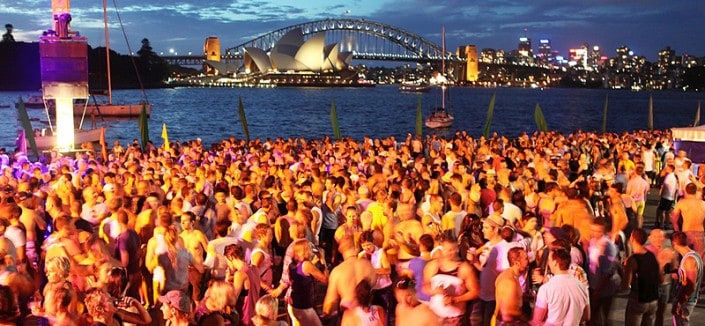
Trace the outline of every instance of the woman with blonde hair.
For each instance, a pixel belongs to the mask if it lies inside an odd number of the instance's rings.
[[[87,257],[80,244],[78,237],[78,233],[73,222],[69,216],[62,215],[57,217],[54,221],[55,232],[50,236],[45,245],[46,254],[45,259],[48,260],[57,257],[64,257],[68,259],[70,267],[68,277],[78,290],[82,290],[87,288],[85,281],[85,276],[90,274],[88,268],[80,264],[85,264]]]
[[[278,299],[270,295],[265,295],[260,298],[257,302],[255,306],[256,316],[253,317],[252,320],[254,326],[287,326],[288,324],[284,321],[277,321],[278,309]]]
[[[87,293],[84,301],[88,314],[92,317],[92,321],[91,325],[96,326],[116,326],[125,323],[129,323],[141,325],[148,324],[152,322],[151,316],[137,300],[131,297],[125,297],[121,299],[116,299],[110,296],[105,290],[94,288]],[[126,308],[131,307],[137,310],[137,313],[128,311],[122,308]]]
[[[32,307],[32,314],[34,315],[51,319],[55,318],[57,306],[54,301],[55,293],[62,289],[67,290],[71,294],[70,301],[66,305],[68,311],[76,311],[77,303],[77,299],[76,294],[73,290],[73,285],[68,280],[69,273],[71,268],[69,258],[62,256],[57,256],[47,259],[45,266],[45,270],[48,283],[44,287],[42,295],[44,299],[42,307]]]
[[[203,298],[194,311],[194,319],[198,325],[219,326],[225,325],[226,317],[230,322],[230,324],[238,324],[238,319],[237,312],[233,309],[235,305],[235,289],[232,283],[224,281],[212,281],[205,293]]]
[[[320,326],[321,322],[316,312],[313,308],[314,290],[314,279],[326,284],[328,280],[328,272],[323,265],[323,273],[311,260],[314,255],[309,241],[297,241],[293,243],[293,260],[290,266],[286,266],[289,270],[289,276],[291,287],[290,301],[288,306],[288,310],[294,326],[307,325]]]

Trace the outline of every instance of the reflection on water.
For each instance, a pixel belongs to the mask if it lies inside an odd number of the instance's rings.
[[[365,135],[380,137],[392,135],[399,137],[415,132],[417,94],[399,93],[397,86],[380,86],[372,88],[277,88],[273,89],[223,88],[183,88],[147,90],[148,96],[153,105],[150,126],[150,138],[158,145],[162,143],[160,136],[162,123],[167,124],[171,141],[201,138],[207,143],[215,142],[230,135],[242,138],[243,134],[237,111],[238,96],[243,99],[251,137],[295,137],[318,138],[331,134],[330,109],[331,101],[335,99],[342,135],[360,139]],[[450,93],[450,109],[456,119],[452,129],[439,131],[427,130],[423,132],[449,136],[456,130],[467,130],[471,135],[480,136],[486,119],[486,109],[492,94],[497,93],[492,130],[506,135],[515,136],[524,131],[533,132],[536,128],[533,114],[536,103],[540,104],[550,129],[568,132],[580,129],[593,131],[601,129],[605,96],[609,94],[608,131],[620,131],[646,128],[649,93],[643,92],[573,89],[510,89],[451,88]],[[657,129],[688,125],[693,122],[698,101],[705,97],[700,93],[654,92],[654,124]],[[21,95],[27,99],[29,92],[0,92],[0,106],[9,104],[11,108],[0,108],[4,118],[0,120],[0,147],[13,148],[17,127],[14,103]],[[94,118],[97,124],[105,123],[110,127],[107,134],[108,142],[118,139],[123,143],[139,137],[137,120]],[[432,106],[440,104],[440,91],[436,89],[422,95],[422,106],[426,114]],[[139,90],[114,91],[114,97],[117,102],[140,98]],[[29,112],[38,127],[47,127],[39,122],[47,120],[43,109],[34,109]]]

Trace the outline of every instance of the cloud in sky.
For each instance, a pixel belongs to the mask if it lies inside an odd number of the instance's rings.
[[[200,53],[205,37],[218,35],[224,48],[243,43],[255,37],[277,29],[308,21],[340,17],[362,18],[399,27],[439,43],[441,26],[445,25],[449,50],[463,44],[474,44],[479,48],[514,49],[524,32],[536,42],[543,38],[551,39],[553,47],[565,55],[568,49],[587,43],[601,46],[606,54],[612,56],[617,46],[627,45],[640,55],[644,55],[653,60],[659,50],[669,45],[680,54],[685,53],[705,57],[705,42],[700,41],[705,30],[705,1],[635,0],[520,0],[490,0],[478,1],[456,0],[357,0],[347,1],[253,0],[116,0],[124,26],[133,47],[138,46],[141,38],[149,38],[155,51],[167,51],[170,47],[182,52]],[[15,25],[17,40],[36,41],[41,31],[50,28],[50,0],[5,0],[0,9],[0,17]],[[71,4],[73,17],[72,28],[87,36],[92,47],[104,45],[102,1],[90,0],[72,0]],[[121,53],[127,53],[113,6],[113,0],[108,0],[111,37],[111,46]]]

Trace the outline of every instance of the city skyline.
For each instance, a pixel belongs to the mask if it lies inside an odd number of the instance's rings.
[[[480,52],[484,47],[509,51],[517,48],[520,37],[526,36],[532,39],[534,54],[540,39],[550,39],[554,50],[567,57],[569,48],[579,48],[582,44],[599,45],[606,56],[615,57],[617,47],[625,45],[638,55],[654,62],[659,51],[669,46],[680,55],[705,56],[705,43],[699,35],[705,31],[705,2],[696,1],[634,0],[599,0],[589,3],[573,0],[537,0],[533,1],[491,0],[475,3],[461,0],[435,1],[368,0],[308,2],[290,0],[254,1],[212,1],[207,4],[194,0],[176,1],[154,0],[147,1],[119,0],[117,4],[133,53],[139,49],[141,39],[148,38],[156,53],[200,54],[207,36],[218,36],[223,48],[237,45],[274,30],[304,22],[328,18],[359,18],[391,25],[419,35],[440,45],[441,26],[445,26],[448,50],[452,51],[460,45],[474,44]],[[51,0],[8,0],[0,9],[0,16],[15,27],[14,35],[17,41],[36,42],[41,33],[51,27]],[[101,0],[72,0],[71,4],[72,28],[87,37],[91,47],[104,46],[103,11]],[[113,1],[108,1],[111,41],[111,48],[121,53],[128,53],[113,5]]]

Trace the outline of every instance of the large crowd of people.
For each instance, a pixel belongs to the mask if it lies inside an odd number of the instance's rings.
[[[97,325],[510,325],[609,325],[616,293],[628,296],[624,318],[626,325],[687,325],[701,291],[705,245],[703,186],[705,169],[696,169],[684,151],[676,151],[668,131],[637,131],[614,134],[579,132],[566,135],[554,132],[475,138],[463,131],[447,137],[407,135],[406,139],[260,139],[249,141],[230,138],[208,146],[197,140],[141,148],[137,142],[64,155],[53,153],[33,162],[21,153],[0,153],[0,293],[0,324]],[[644,222],[644,210],[649,192],[658,189],[660,199],[653,224]]]

